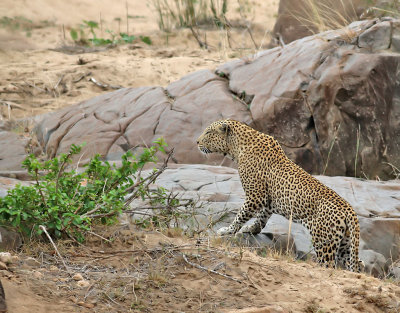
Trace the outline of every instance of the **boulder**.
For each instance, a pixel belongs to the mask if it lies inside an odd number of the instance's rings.
[[[68,150],[71,144],[86,143],[82,153],[88,157],[98,152],[109,159],[119,158],[125,151],[147,146],[160,137],[164,137],[171,147],[177,147],[174,156],[174,160],[179,163],[186,162],[200,163],[204,161],[203,156],[195,149],[195,142],[202,129],[217,118],[235,118],[251,123],[251,115],[246,106],[238,99],[234,98],[228,88],[227,81],[207,69],[189,75],[180,80],[169,85],[167,89],[159,87],[124,88],[95,98],[51,114],[37,126],[36,132],[49,157]],[[232,164],[228,159],[224,164]],[[211,157],[210,163],[217,158]]]
[[[175,147],[174,161],[178,163],[201,163],[233,166],[232,161],[212,155],[207,159],[197,151],[196,139],[210,122],[223,118],[235,118],[275,137],[291,159],[313,174],[320,174],[388,179],[395,176],[395,167],[400,168],[400,95],[399,91],[400,76],[397,68],[400,61],[399,51],[395,43],[400,33],[400,20],[379,20],[355,22],[345,29],[326,32],[298,40],[284,46],[260,52],[253,56],[229,62],[219,67],[215,72],[204,70],[190,74],[164,88],[158,87],[124,88],[86,101],[50,114],[37,124],[36,131],[37,137],[49,157],[68,150],[71,144],[87,143],[82,160],[98,152],[107,159],[116,159],[125,151],[150,145],[156,139],[163,136],[171,148]]]

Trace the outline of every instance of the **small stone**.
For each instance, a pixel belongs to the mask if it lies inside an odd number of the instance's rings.
[[[15,263],[14,264],[19,262],[20,260],[19,256],[17,255],[13,255],[11,258],[11,263]]]
[[[14,263],[12,261],[12,257],[11,253],[7,252],[0,252],[0,261],[6,264]]]
[[[77,304],[86,308],[89,308],[90,309],[95,307],[95,305],[91,303],[86,303],[82,301],[78,301],[80,302],[77,302]]]
[[[72,278],[76,281],[80,281],[84,280],[84,279],[80,273],[75,273],[77,274],[74,274]]]
[[[0,261],[0,270],[8,270],[8,268],[6,264],[4,262]]]
[[[40,262],[35,259],[31,257],[28,257],[28,258],[24,260],[25,265],[32,267],[36,267],[40,266]]]
[[[50,271],[58,271],[59,270],[57,266],[51,265],[49,268]]]
[[[90,282],[86,280],[81,280],[77,282],[77,285],[82,288],[88,287],[90,284]]]
[[[44,275],[42,275],[44,274],[38,271],[34,271],[33,273],[33,277],[37,278],[38,279],[42,279]]]

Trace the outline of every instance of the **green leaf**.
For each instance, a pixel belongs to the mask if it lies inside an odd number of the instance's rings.
[[[137,38],[133,35],[129,36],[128,34],[124,33],[120,33],[121,40],[125,43],[131,43]]]
[[[141,41],[147,44],[148,45],[152,45],[152,41],[151,41],[150,37],[146,36],[140,36]]]
[[[93,29],[94,28],[98,28],[98,23],[94,21],[84,21],[86,20],[83,21],[86,25],[87,26]]]
[[[79,40],[78,39],[78,32],[74,29],[72,28],[70,31],[71,38],[75,41]]]

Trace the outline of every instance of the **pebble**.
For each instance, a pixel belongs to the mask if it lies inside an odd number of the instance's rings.
[[[8,270],[8,268],[6,264],[4,262],[0,261],[0,270]]]
[[[92,303],[86,303],[82,301],[78,301],[80,302],[77,302],[77,304],[86,308],[89,308],[90,309],[95,307],[96,306]]]
[[[6,264],[8,264],[13,263],[13,261],[11,253],[7,252],[0,252],[0,261]]]
[[[72,278],[76,281],[80,281],[84,280],[83,276],[79,273],[75,273],[77,274],[74,274]]]
[[[31,257],[28,257],[28,258],[24,260],[25,265],[32,267],[36,267],[40,266],[41,263],[35,259]]]
[[[33,277],[37,278],[38,279],[42,279],[44,275],[42,275],[44,274],[38,271],[34,271],[33,273]]]
[[[81,280],[77,282],[77,285],[82,288],[88,287],[90,284],[90,282],[86,280]]]
[[[52,264],[49,268],[50,271],[58,271],[59,270],[57,266],[53,265]]]

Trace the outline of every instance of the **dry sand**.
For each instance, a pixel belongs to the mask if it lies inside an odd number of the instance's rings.
[[[167,34],[158,29],[156,12],[151,1],[128,1],[129,33],[138,36],[149,36],[154,43],[150,46],[138,40],[131,44],[111,48],[97,47],[93,53],[80,53],[84,48],[70,47],[74,44],[69,33],[71,28],[76,28],[86,20],[99,21],[101,16],[103,31],[96,29],[96,37],[109,38],[106,30],[126,32],[126,2],[106,0],[98,1],[60,1],[44,0],[27,1],[2,0],[0,4],[0,18],[9,18],[22,17],[30,20],[17,29],[14,24],[3,21],[0,28],[0,95],[2,118],[20,118],[50,111],[88,99],[113,89],[104,90],[87,80],[92,77],[101,83],[115,86],[132,87],[158,85],[165,86],[191,72],[204,68],[213,69],[227,60],[246,55],[259,49],[269,43],[269,32],[273,26],[279,0],[257,1],[240,0],[245,4],[246,21],[251,22],[251,28],[257,47],[252,42],[248,32],[245,28],[231,28],[232,49],[229,48],[225,31],[214,29],[203,29],[199,32],[203,41],[205,35],[210,48],[206,50],[200,48],[189,29],[177,29]],[[238,2],[229,0],[228,15],[233,25],[244,23],[238,11]],[[29,32],[20,28],[33,27]],[[114,18],[121,18],[120,26]],[[7,109],[10,103],[11,112]]]
[[[130,230],[119,227],[99,233],[113,243],[108,243],[98,237],[89,238],[85,246],[78,247],[59,242],[59,248],[67,261],[72,274],[68,275],[50,245],[36,245],[27,247],[25,253],[20,254],[20,263],[24,264],[28,254],[36,257],[39,262],[36,266],[19,265],[11,266],[13,273],[1,272],[10,312],[16,313],[41,312],[171,312],[239,312],[256,313],[305,312],[309,313],[324,312],[350,313],[355,312],[399,312],[400,286],[365,275],[338,270],[321,268],[314,263],[295,262],[290,258],[278,253],[239,248],[218,239],[190,239],[174,231],[144,231],[134,228]],[[83,288],[72,276],[78,272],[87,283]],[[216,271],[211,274],[207,269]]]

